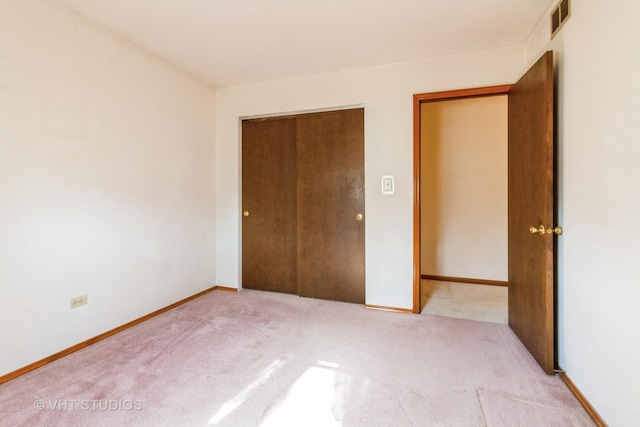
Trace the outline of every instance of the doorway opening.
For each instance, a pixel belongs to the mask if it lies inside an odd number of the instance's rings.
[[[414,95],[414,311],[502,323],[507,323],[507,96],[511,85],[489,87]]]
[[[554,80],[553,51],[547,51],[512,85],[496,86],[484,88],[414,95],[414,290],[413,311],[418,314],[421,308],[420,291],[421,274],[420,270],[421,190],[420,182],[421,134],[420,107],[422,103],[437,100],[463,98],[489,95],[508,94],[508,177],[508,325],[548,375],[554,374],[555,352],[555,247],[557,238],[562,232],[562,228],[556,225],[555,147],[554,142]]]

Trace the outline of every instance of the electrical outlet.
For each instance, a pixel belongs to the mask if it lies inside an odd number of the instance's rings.
[[[71,298],[70,303],[70,307],[71,309],[76,308],[80,306],[85,305],[88,303],[88,296],[86,295],[82,295],[82,296]]]

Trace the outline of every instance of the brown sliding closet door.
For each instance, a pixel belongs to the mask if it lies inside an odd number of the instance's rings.
[[[297,294],[301,296],[357,303],[365,303],[364,252],[364,109],[354,109],[257,120],[242,121],[242,203],[243,207],[242,248],[242,286],[246,288]]]
[[[365,303],[364,257],[364,109],[355,109],[302,115],[297,117],[298,211],[298,294],[302,296],[358,303]]]
[[[296,266],[296,229],[297,225],[296,202],[296,117],[279,118],[254,120],[246,120],[242,122],[242,204],[243,208],[242,239],[242,286],[245,288],[288,293],[297,293]]]

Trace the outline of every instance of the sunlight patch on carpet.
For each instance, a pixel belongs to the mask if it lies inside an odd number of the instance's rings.
[[[284,397],[267,411],[261,425],[263,427],[272,427],[288,425],[304,425],[331,426],[338,427],[342,426],[342,422],[336,419],[334,408],[337,402],[337,397],[340,392],[336,376],[336,369],[338,365],[333,363],[320,361],[317,366],[310,367],[292,384]]]
[[[209,420],[208,424],[215,425],[224,419],[246,400],[251,394],[254,391],[263,384],[280,368],[285,364],[285,360],[279,359],[272,363],[258,375],[257,379],[246,387],[232,399],[223,404],[214,416]]]

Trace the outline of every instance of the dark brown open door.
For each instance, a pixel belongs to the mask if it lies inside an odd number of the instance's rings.
[[[357,303],[365,303],[364,193],[364,109],[344,110],[300,115],[297,120],[298,198],[298,292],[300,296]]]
[[[511,89],[508,96],[508,271],[509,284],[508,297],[509,325],[547,374],[554,373],[555,352],[554,347],[554,247],[555,243],[554,226],[554,196],[553,95],[553,52],[547,52]]]

